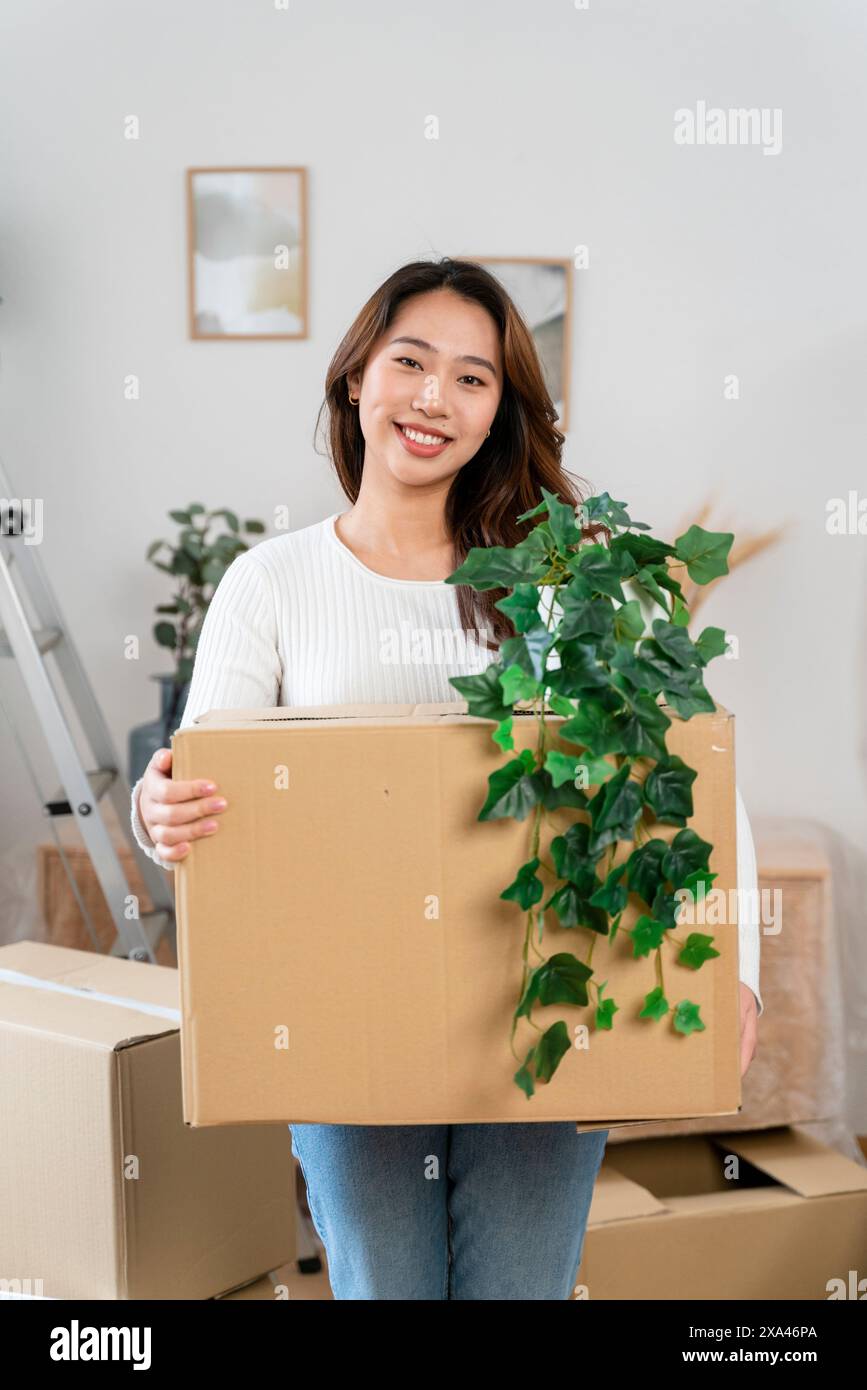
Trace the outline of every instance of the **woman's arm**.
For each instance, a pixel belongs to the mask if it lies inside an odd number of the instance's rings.
[[[278,704],[283,671],[278,648],[277,611],[269,574],[253,550],[242,553],[233,560],[216,588],[204,618],[195,657],[192,680],[180,728],[190,726],[198,715],[211,709],[262,708]],[[162,858],[142,821],[139,806],[140,778],[131,792],[131,829],[140,848],[161,867],[173,869],[175,864]]]

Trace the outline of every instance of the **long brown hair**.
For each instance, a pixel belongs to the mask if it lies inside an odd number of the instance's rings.
[[[561,458],[565,436],[556,426],[557,413],[544,382],[543,373],[531,332],[508,293],[495,277],[479,264],[444,257],[439,261],[414,261],[395,270],[367,300],[338,347],[327,370],[325,398],[317,419],[317,430],[323,409],[328,408],[330,457],[345,495],[354,505],[360,490],[365,449],[358,409],[349,402],[348,373],[362,372],[374,344],[391,325],[401,305],[411,296],[446,288],[486,309],[498,327],[504,368],[503,392],[489,434],[473,457],[455,475],[445,502],[445,522],[453,541],[455,570],[473,546],[513,546],[527,535],[538,518],[519,523],[514,518],[542,501],[542,486],[576,509],[588,494],[576,490],[563,469]],[[487,650],[496,650],[503,639],[515,635],[511,621],[493,605],[509,591],[501,588],[479,592],[466,585],[455,585],[463,631],[479,633]],[[584,529],[591,536],[600,528],[593,526]]]

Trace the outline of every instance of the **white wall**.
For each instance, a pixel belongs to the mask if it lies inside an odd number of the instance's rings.
[[[738,777],[751,813],[813,816],[842,836],[859,863],[867,819],[865,537],[826,534],[825,501],[867,482],[863,456],[865,418],[863,80],[867,11],[852,3],[591,2],[586,12],[562,2],[312,5],[200,0],[92,0],[74,5],[7,0],[0,11],[0,186],[3,190],[0,448],[18,492],[46,499],[43,556],[123,756],[128,728],[156,712],[150,672],[167,668],[149,637],[154,607],[168,592],[143,551],[167,526],[166,511],[194,499],[268,518],[285,501],[300,528],[343,505],[326,463],[311,447],[326,363],[367,294],[396,266],[417,256],[475,254],[568,256],[579,242],[590,246],[590,268],[576,273],[568,467],[621,498],[663,535],[716,491],[724,520],[738,533],[792,520],[789,540],[716,588],[705,617],[739,636],[740,660],[714,664],[712,690],[738,717]],[[187,338],[184,169],[191,164],[302,164],[309,168],[312,336],[302,343],[194,343]],[[673,112],[697,103],[782,110],[782,149],[675,145]],[[0,853],[5,864],[45,834],[16,747],[0,728],[5,788]],[[867,1005],[851,998],[851,1046],[867,1060]],[[860,912],[849,921],[849,961],[867,975]],[[132,631],[143,636],[143,660],[124,661],[121,640]],[[124,374],[141,376],[141,401],[123,400]],[[723,400],[725,374],[739,375],[740,400]],[[127,114],[141,118],[141,140],[122,138]],[[438,142],[423,135],[430,113],[441,121]]]

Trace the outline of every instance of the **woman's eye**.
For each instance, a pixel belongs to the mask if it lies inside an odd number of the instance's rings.
[[[413,359],[406,356],[402,356],[395,360],[400,364],[409,363],[414,366],[421,368],[419,363]],[[476,376],[467,374],[460,379],[463,380],[470,380],[480,385],[486,384]]]

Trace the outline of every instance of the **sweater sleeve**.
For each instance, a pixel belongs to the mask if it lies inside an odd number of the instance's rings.
[[[757,1000],[759,1017],[764,1010],[759,986],[760,964],[760,899],[755,849],[750,823],[740,791],[736,786],[736,808],[738,903],[739,962],[739,979],[751,989]]]
[[[226,570],[213,595],[202,622],[188,697],[179,729],[191,725],[199,714],[216,709],[262,708],[276,705],[279,701],[283,672],[278,646],[278,629],[276,605],[268,571],[252,550],[240,553]],[[132,789],[130,823],[136,842],[151,859],[163,868],[174,869],[176,863],[163,859],[142,822],[138,800],[142,777]]]

